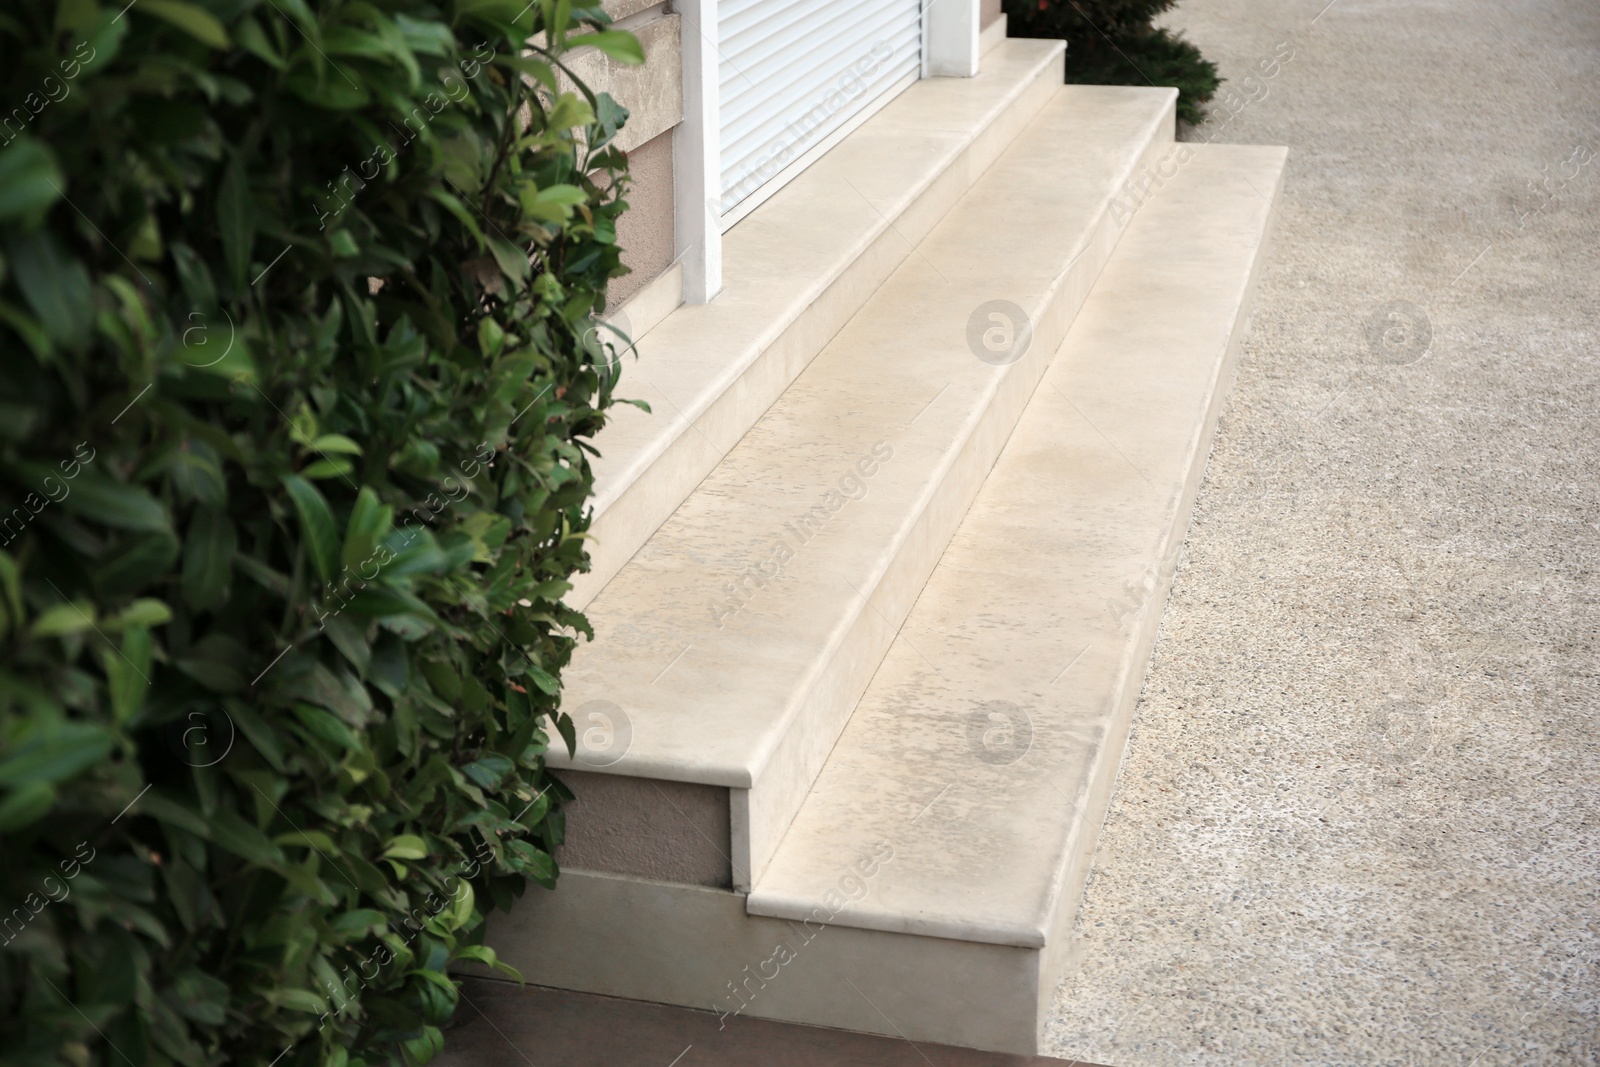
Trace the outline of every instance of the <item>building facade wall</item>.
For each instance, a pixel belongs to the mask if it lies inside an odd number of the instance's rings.
[[[669,267],[675,258],[674,130],[668,129],[628,153],[633,184],[627,196],[629,208],[618,221],[617,236],[623,251],[622,260],[633,272],[612,281],[608,291],[608,308],[619,307]]]
[[[614,279],[608,291],[607,309],[615,309],[664,272],[674,260],[675,232],[674,135],[684,118],[681,17],[661,0],[609,0],[603,5],[618,26],[638,36],[647,60],[642,66],[625,66],[594,50],[573,53],[567,65],[592,91],[608,93],[631,112],[616,144],[629,156],[632,185],[627,196],[630,207],[618,223],[618,236],[630,274]]]

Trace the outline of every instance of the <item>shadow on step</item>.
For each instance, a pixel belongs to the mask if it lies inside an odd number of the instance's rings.
[[[457,1025],[446,1034],[446,1049],[435,1063],[445,1067],[647,1067],[928,1067],[1095,1067],[1082,1061],[1000,1054],[744,1017],[719,1018],[715,1013],[469,977],[464,981]]]

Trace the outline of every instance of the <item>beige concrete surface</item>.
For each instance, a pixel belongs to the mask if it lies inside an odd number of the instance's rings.
[[[1051,1030],[1055,1052],[1124,1067],[1182,1065],[1592,1065],[1600,1061],[1600,600],[1600,284],[1600,159],[1600,53],[1600,8],[1587,0],[1182,0],[1174,21],[1221,66],[1233,94],[1191,138],[1290,145],[1292,151],[1275,245],[1168,609],[1077,930],[1077,968],[1060,993]]]
[[[640,288],[633,296],[613,310],[609,305],[604,319],[635,343],[684,303],[684,265],[681,260],[674,263]],[[619,336],[617,343],[620,348],[625,343]]]
[[[1205,146],[1137,216],[1098,279],[1001,455],[921,594],[750,901],[751,913],[795,919],[826,891],[838,856],[855,854],[881,834],[895,841],[896,857],[871,896],[845,907],[836,923],[1039,948],[1065,936],[1087,854],[1103,813],[1155,632],[1170,567],[1152,575],[1145,560],[1170,558],[1184,534],[1244,325],[1285,153],[1272,147]],[[1144,601],[1120,611],[1107,607],[1138,584]]]
[[[726,288],[709,304],[686,305],[660,322],[625,364],[623,394],[649,402],[652,415],[629,406],[613,409],[596,464],[591,573],[577,577],[567,602],[582,609],[733,446],[1058,89],[1059,42],[1018,40],[994,51],[982,75],[968,79],[927,79],[904,92],[724,237]]]
[[[882,657],[1019,416],[1034,386],[1121,234],[1108,210],[1110,197],[1129,175],[1171,149],[1173,93],[1130,87],[1061,87],[1041,114],[945,217],[588,608],[596,639],[580,647],[564,677],[566,700],[578,707],[603,700],[631,722],[631,744],[605,772],[733,787],[733,884],[746,888],[765,866]],[[1034,342],[1003,367],[982,361],[971,347],[973,317],[996,298],[1010,300],[1029,319]]]

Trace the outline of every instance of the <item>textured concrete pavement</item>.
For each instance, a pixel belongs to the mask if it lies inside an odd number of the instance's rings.
[[[1184,1064],[1439,1064],[1469,1066],[1600,1063],[1600,283],[1600,4],[1580,0],[1184,0],[1172,18],[1229,78],[1208,122],[1186,138],[1291,146],[1283,209],[1238,378],[1219,433],[1074,938],[1075,965],[1059,993],[1051,1030],[1055,1053],[1126,1067]]]

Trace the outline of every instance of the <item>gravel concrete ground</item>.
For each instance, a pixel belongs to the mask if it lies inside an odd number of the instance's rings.
[[[1290,145],[1292,153],[1283,208],[1236,386],[1226,408],[1075,935],[1075,968],[1057,995],[1052,1051],[1122,1067],[1180,1064],[1597,1064],[1600,1056],[1600,579],[1600,4],[1574,0],[1184,0],[1172,19],[1229,78],[1210,120],[1187,139]]]

